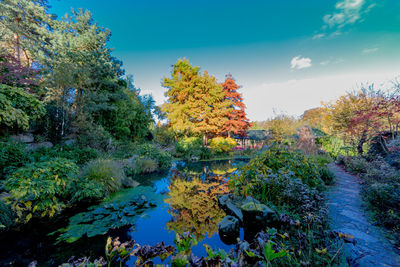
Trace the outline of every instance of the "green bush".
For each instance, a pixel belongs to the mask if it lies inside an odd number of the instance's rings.
[[[6,176],[10,174],[17,169],[25,165],[29,160],[26,154],[24,145],[16,142],[0,142],[0,180],[6,178]]]
[[[302,182],[310,187],[320,187],[324,184],[320,177],[319,169],[320,167],[312,160],[300,152],[291,151],[286,148],[279,146],[272,146],[270,148],[251,160],[246,166],[242,168],[240,177],[243,181],[244,186],[249,182],[258,174],[260,174],[266,177],[271,173],[276,173],[280,172],[287,173],[292,172],[295,177],[299,178]]]
[[[170,165],[171,165],[172,157],[169,153],[163,150],[157,146],[153,144],[147,143],[144,144],[139,146],[137,150],[137,153],[139,157],[151,159],[156,161],[158,165],[158,168],[161,170],[169,169]]]
[[[82,165],[90,161],[95,159],[99,157],[99,152],[95,149],[89,147],[85,147],[68,145],[69,146],[56,146],[52,148],[40,148],[36,150],[32,153],[32,156],[35,161],[45,161],[55,157],[65,158],[73,161],[77,164]]]
[[[327,167],[320,167],[319,172],[321,178],[327,186],[328,185],[332,185],[335,179],[335,177],[334,173],[330,171]]]
[[[152,173],[157,171],[158,167],[158,165],[156,161],[152,159],[140,157],[139,157],[135,160],[134,169],[134,173],[138,174],[141,173]]]
[[[343,160],[347,170],[353,173],[360,174],[360,173],[364,173],[367,171],[368,165],[367,161],[363,158],[357,157],[345,157]]]
[[[193,157],[201,158],[203,144],[201,139],[197,137],[186,137],[179,140],[178,141],[175,146],[175,156],[179,158],[183,158],[187,160],[189,160]]]
[[[121,159],[126,159],[131,157],[135,155],[139,145],[132,142],[123,140],[118,140],[114,142],[113,147],[112,155],[114,158]]]
[[[334,136],[323,136],[325,137],[320,137],[316,138],[316,143],[321,146],[321,148],[331,156],[331,157],[336,159],[340,156],[354,156],[357,154],[355,149],[351,147],[345,145],[344,141],[338,137]]]
[[[36,120],[45,114],[45,110],[42,102],[38,100],[36,96],[32,94],[27,92],[24,88],[16,87],[9,86],[4,84],[0,84],[0,123],[1,129],[7,128],[10,129],[18,129],[27,130],[31,122]]]
[[[281,147],[274,146],[264,152],[253,159],[246,165],[239,169],[238,173],[230,179],[229,184],[236,194],[242,196],[252,196],[265,203],[271,203],[280,210],[289,212],[303,218],[312,214],[322,222],[323,216],[319,216],[322,200],[322,193],[318,191],[315,187],[321,187],[323,183],[320,177],[319,168],[313,161],[301,153],[290,151]]]
[[[91,179],[87,177],[78,177],[72,184],[70,190],[73,194],[71,198],[71,202],[73,203],[85,201],[87,202],[91,202],[95,201],[100,200],[108,196],[109,193],[107,192],[105,187],[102,182],[96,181]]]
[[[117,191],[121,189],[126,178],[124,171],[123,166],[120,162],[110,159],[98,159],[88,163],[82,170],[82,176],[88,181],[100,183],[103,185],[104,189],[107,194]]]
[[[219,154],[228,152],[232,151],[232,150],[237,144],[235,140],[231,138],[217,137],[216,137],[212,139],[210,143],[210,146],[213,150],[214,151]]]
[[[153,132],[154,137],[154,141],[159,144],[165,147],[175,144],[175,136],[173,132],[169,129],[167,125],[162,125],[156,127]]]
[[[78,171],[78,166],[73,162],[69,160],[61,158],[56,158],[49,161],[34,163],[18,169],[13,174],[9,176],[5,182],[5,187],[11,195],[10,200],[13,209],[21,220],[28,221],[34,216],[51,217],[62,210],[66,207],[71,196],[70,187],[76,178]]]
[[[77,140],[79,145],[83,147],[88,147],[93,148],[97,150],[101,150],[106,151],[111,148],[112,144],[112,138],[111,134],[102,127],[102,126],[90,123],[91,122],[79,122],[80,126],[79,127],[78,137]]]
[[[4,201],[0,200],[0,232],[14,225],[15,218],[15,214],[14,212],[9,205],[7,205]]]

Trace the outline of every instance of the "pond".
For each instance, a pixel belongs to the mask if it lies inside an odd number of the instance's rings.
[[[154,245],[159,242],[164,241],[166,245],[173,245],[176,234],[191,232],[198,242],[191,251],[198,256],[206,256],[204,244],[229,251],[233,245],[226,245],[218,236],[218,224],[226,214],[219,208],[215,197],[227,191],[226,184],[220,181],[233,173],[239,167],[245,164],[246,160],[223,160],[203,162],[175,162],[168,172],[140,176],[135,178],[141,185],[118,192],[102,203],[89,207],[79,207],[80,210],[66,211],[60,218],[45,224],[39,221],[34,221],[28,225],[0,237],[0,265],[25,266],[34,260],[38,261],[38,266],[54,266],[66,261],[72,256],[80,257],[89,256],[93,259],[104,255],[104,249],[107,237],[119,237],[122,241],[134,239],[139,245]],[[128,266],[133,266],[134,258],[127,262]]]

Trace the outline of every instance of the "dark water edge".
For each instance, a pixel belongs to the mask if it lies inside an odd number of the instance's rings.
[[[175,233],[167,229],[166,224],[173,218],[168,212],[170,206],[164,203],[148,211],[143,217],[139,218],[134,226],[125,226],[118,229],[112,229],[106,234],[89,238],[85,236],[78,240],[72,243],[61,242],[57,244],[57,235],[50,236],[47,234],[68,226],[70,217],[78,213],[87,211],[89,205],[86,204],[66,210],[56,218],[49,220],[33,220],[28,224],[4,233],[0,234],[0,266],[26,266],[33,261],[37,261],[38,266],[57,266],[67,261],[71,256],[82,257],[87,256],[94,259],[104,255],[104,250],[106,242],[108,236],[115,237],[119,236],[121,241],[134,239],[137,243],[143,245],[147,244],[154,245],[159,242],[163,241],[168,245],[173,245],[173,241],[175,237]],[[232,167],[238,163],[243,163],[248,160],[218,160],[220,161],[198,162],[177,162],[174,167],[188,176],[197,176],[203,179],[212,172],[221,173],[232,170]],[[220,248],[228,251],[234,246],[224,244],[220,239],[217,233],[210,233],[191,250],[198,256],[207,256],[203,244],[207,244],[216,249]],[[168,172],[140,176],[135,178],[143,186],[154,186],[161,181],[170,179]],[[133,267],[134,259],[132,259],[126,264]]]

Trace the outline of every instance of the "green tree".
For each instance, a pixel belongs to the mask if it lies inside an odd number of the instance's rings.
[[[46,53],[46,48],[50,38],[50,30],[52,21],[54,21],[48,11],[48,0],[37,0],[33,1],[29,0],[2,0],[0,3],[0,52],[13,55],[19,62],[23,62],[28,66],[29,66],[42,55]]]
[[[29,126],[30,121],[34,121],[41,117],[44,113],[44,107],[41,101],[40,101],[33,95],[27,92],[22,88],[7,86],[9,85],[0,84],[0,129],[7,130],[27,130]]]

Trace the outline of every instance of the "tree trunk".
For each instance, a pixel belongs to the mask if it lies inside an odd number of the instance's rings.
[[[20,63],[20,39],[19,35],[15,33],[14,36],[15,45],[14,48],[15,57],[18,61],[19,65]]]
[[[207,135],[203,135],[203,145],[206,146],[207,146],[208,142],[207,137]]]
[[[366,141],[367,135],[366,136],[366,131],[364,130],[362,134],[362,136],[358,143],[357,147],[357,151],[359,156],[362,156],[364,151],[363,150],[363,145]]]

